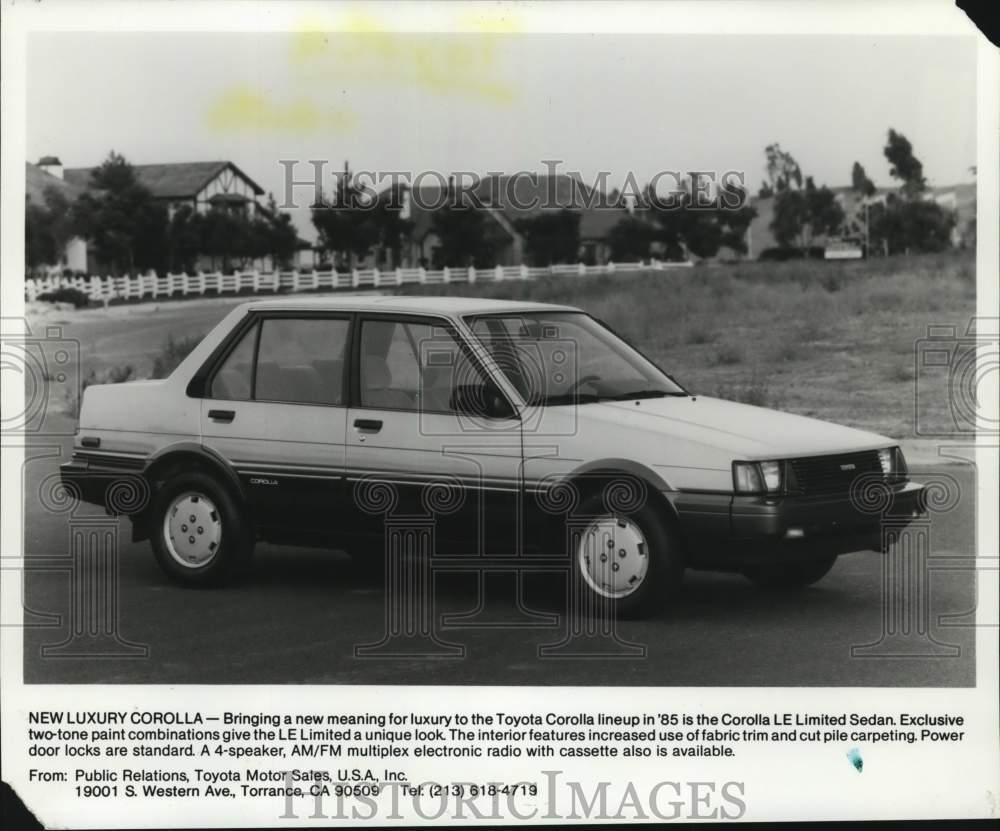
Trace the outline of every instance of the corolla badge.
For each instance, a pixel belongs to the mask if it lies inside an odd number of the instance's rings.
[[[260,477],[250,477],[249,482],[252,485],[258,485],[277,486],[279,482],[275,479]]]
[[[855,463],[850,463],[840,465],[840,469],[843,471],[847,471],[856,469]]]

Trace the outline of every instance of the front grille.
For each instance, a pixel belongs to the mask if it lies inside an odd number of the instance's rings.
[[[827,456],[793,459],[788,462],[794,477],[789,483],[791,492],[810,495],[847,494],[856,478],[862,475],[874,473],[882,474],[882,468],[877,450]]]

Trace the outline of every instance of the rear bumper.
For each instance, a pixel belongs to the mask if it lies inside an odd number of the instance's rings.
[[[769,498],[715,494],[679,494],[672,500],[686,538],[690,562],[693,566],[738,568],[745,565],[831,555],[863,550],[883,551],[890,537],[925,512],[923,485],[908,482],[874,494],[871,504],[857,504],[845,495],[822,497],[785,497]]]
[[[104,507],[111,514],[138,514],[147,507],[150,491],[147,481],[141,471],[142,464],[131,463],[127,465],[94,461],[75,456],[72,460],[60,465],[60,479],[69,494],[80,501]]]

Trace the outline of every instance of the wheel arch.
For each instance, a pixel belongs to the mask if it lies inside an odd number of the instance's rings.
[[[172,467],[186,464],[218,476],[223,483],[232,487],[235,494],[242,499],[245,495],[237,474],[227,461],[216,453],[200,444],[192,442],[185,442],[165,447],[149,458],[143,473],[152,485],[156,485],[157,477]]]
[[[630,459],[608,458],[587,463],[575,469],[565,476],[562,481],[570,485],[585,498],[614,479],[619,479],[623,476],[632,477],[640,481],[644,487],[650,503],[666,521],[681,543],[686,547],[686,541],[677,511],[667,494],[676,491],[662,476],[647,466]]]
[[[245,494],[237,474],[224,458],[195,442],[181,442],[162,449],[149,458],[142,472],[150,488],[150,494],[154,496],[163,477],[171,468],[178,467],[188,470],[198,470],[213,476],[239,500],[245,502]],[[133,517],[132,541],[139,541],[149,538],[149,509]]]

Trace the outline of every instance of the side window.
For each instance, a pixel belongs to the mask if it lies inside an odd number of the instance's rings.
[[[253,356],[256,339],[257,326],[253,325],[243,336],[235,348],[231,351],[214,376],[209,393],[209,397],[216,399],[242,401],[249,400],[251,396],[251,384]]]
[[[254,392],[254,400],[314,404],[339,405],[343,403],[343,372],[349,322],[345,319],[323,318],[267,318],[262,320]]]
[[[360,389],[362,406],[388,409],[417,410],[420,370],[418,351],[419,339],[410,341],[414,330],[427,327],[411,326],[403,321],[368,320],[362,323],[361,338],[361,350]]]
[[[451,332],[443,327],[405,321],[370,320],[362,322],[361,337],[361,404],[366,407],[444,413],[457,412],[462,396],[474,398],[482,397],[482,390],[494,391],[495,387],[468,358]]]

